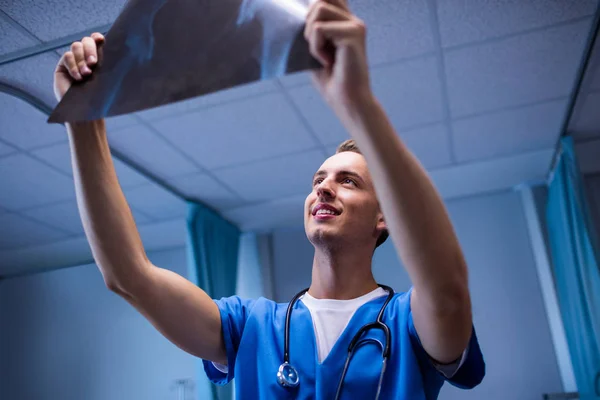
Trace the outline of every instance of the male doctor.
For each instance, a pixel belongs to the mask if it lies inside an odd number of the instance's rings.
[[[346,0],[318,0],[310,7],[304,32],[312,53],[325,67],[313,74],[316,85],[354,140],[345,142],[316,172],[304,209],[305,231],[315,249],[310,288],[298,294],[289,304],[278,304],[266,299],[248,300],[235,297],[214,300],[186,279],[153,265],[147,258],[130,211],[117,180],[106,137],[104,120],[67,124],[79,210],[93,254],[108,287],[137,308],[163,334],[182,349],[203,359],[208,378],[220,385],[236,378],[237,399],[436,399],[444,380],[460,388],[472,388],[482,381],[486,369],[473,326],[466,263],[442,201],[423,168],[399,138],[371,90],[365,44],[365,24],[349,10]],[[55,93],[60,100],[73,81],[87,78],[97,60],[97,46],[105,39],[98,33],[73,44],[58,64],[55,74]],[[408,293],[396,294],[387,286],[379,286],[372,276],[371,265],[374,249],[389,235],[413,283]]]

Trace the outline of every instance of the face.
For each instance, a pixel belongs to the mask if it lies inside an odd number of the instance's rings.
[[[314,246],[321,245],[331,246],[342,245],[363,245],[367,243],[374,247],[378,236],[385,227],[383,218],[364,156],[353,152],[342,152],[331,157],[325,161],[314,176],[312,190],[305,202],[304,214],[305,230],[308,238]]]

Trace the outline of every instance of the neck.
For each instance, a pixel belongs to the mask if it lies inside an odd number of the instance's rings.
[[[371,270],[372,254],[362,254],[360,255],[355,252],[329,251],[316,247],[313,263],[312,276],[312,282],[308,292],[312,296],[318,299],[334,299],[345,300],[359,297],[372,291],[378,287]]]

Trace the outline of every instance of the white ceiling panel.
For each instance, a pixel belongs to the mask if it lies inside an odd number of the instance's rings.
[[[0,191],[0,205],[7,209],[15,211],[72,198],[75,196],[72,179],[25,154],[17,154],[0,159],[0,187],[11,189]]]
[[[372,82],[373,90],[387,112],[393,125],[400,131],[406,128],[437,122],[442,119],[442,99],[435,59],[431,57],[427,57],[376,68],[372,70]],[[337,144],[349,137],[342,125],[318,92],[312,85],[286,89],[314,132],[325,145]]]
[[[269,200],[301,194],[307,195],[311,190],[312,177],[325,160],[322,149],[318,149],[301,153],[293,154],[220,170],[214,172],[217,177],[237,192],[246,200],[250,202]]]
[[[364,20],[367,26],[367,41],[369,62],[373,65],[410,57],[434,51],[434,43],[431,26],[432,19],[428,9],[428,0],[407,0],[403,1],[391,0],[350,0],[350,6],[353,12],[360,18]]]
[[[243,205],[244,202],[237,193],[233,193],[228,189],[211,177],[205,174],[195,174],[169,179],[169,183],[175,187],[188,198],[209,206],[219,211],[222,211]]]
[[[448,91],[451,113],[455,117],[475,114],[496,109],[542,101],[569,95],[572,89],[590,27],[590,20],[580,22],[482,45],[447,52],[445,56]]]
[[[582,139],[594,137],[600,137],[600,92],[593,92],[586,95],[581,95],[573,114],[569,124],[568,131],[578,139]]]
[[[146,121],[151,121],[173,116],[179,115],[197,110],[201,108],[229,102],[237,100],[277,91],[278,87],[275,80],[265,80],[251,83],[209,94],[170,104],[139,112],[137,115]]]
[[[31,36],[14,27],[10,22],[4,20],[2,15],[0,13],[0,55],[2,55],[26,48],[37,44],[40,42]]]
[[[105,119],[106,127],[106,131],[116,131],[121,129],[130,127],[138,125],[139,121],[131,115],[119,115],[121,116],[110,117]]]
[[[53,73],[59,58],[55,53],[50,52],[6,64],[0,66],[0,81],[14,86],[24,90],[42,101],[53,108],[57,103],[53,90]]]
[[[97,26],[112,23],[118,15],[126,0],[105,0],[101,2],[84,2],[73,0],[54,1],[50,0],[22,0],[18,1],[8,0],[0,0],[0,8],[18,22],[43,41],[47,41],[90,29]]]
[[[68,237],[69,233],[48,227],[12,213],[0,214],[0,250],[11,249],[21,247],[34,245],[56,241]]]
[[[33,148],[66,141],[67,137],[65,129],[62,125],[50,124],[46,122],[47,116],[27,103],[15,97],[6,94],[0,93],[0,138],[4,141],[18,148],[26,150]]]
[[[453,163],[451,151],[449,132],[447,126],[442,124],[435,124],[430,126],[399,132],[403,142],[419,160],[422,165],[427,169],[434,169],[449,165]],[[333,155],[337,149],[337,145],[327,147],[328,154]]]
[[[548,26],[584,16],[592,15],[597,7],[597,0],[579,0],[575,1],[555,0],[530,0],[524,1],[506,0],[484,1],[460,0],[438,0],[438,14],[442,44],[445,47],[480,41],[532,29]]]
[[[187,229],[185,217],[182,219],[176,219],[145,225],[139,226],[138,230],[146,252],[155,251],[163,249],[169,249],[184,246],[186,245]]]
[[[373,90],[387,112],[394,126],[399,129],[417,126],[440,121],[442,117],[442,103],[441,88],[436,61],[435,57],[425,57],[374,69],[371,77]]]
[[[187,213],[187,203],[182,199],[160,187],[154,184],[133,187],[129,189],[124,189],[125,196],[128,202],[131,207],[139,210],[150,217],[161,220],[185,217]]]
[[[10,145],[1,141],[0,142],[0,157],[9,155],[18,151],[17,149]],[[1,133],[3,131],[1,130],[0,130]]]
[[[481,193],[496,191],[511,188],[527,182],[538,182],[545,179],[554,153],[554,148],[503,158],[499,158],[466,164],[458,165],[434,171],[430,174],[437,189],[445,199],[456,198]]]
[[[250,231],[263,232],[282,227],[294,227],[303,226],[304,210],[304,202],[307,195],[303,195],[280,199],[255,205],[238,208],[224,212],[223,216],[230,221],[235,224],[243,231]]]
[[[55,227],[64,231],[77,235],[84,235],[82,223],[79,214],[76,200],[72,199],[67,201],[26,210],[20,213],[34,220],[39,221],[51,227]],[[139,224],[148,223],[152,221],[145,214],[132,210],[135,221]]]
[[[199,168],[186,158],[177,150],[161,137],[142,125],[138,125],[133,127],[123,129],[115,132],[109,130],[108,135],[109,143],[111,147],[128,156],[130,160],[144,168],[157,176],[166,178],[198,172]]]
[[[541,149],[553,148],[560,134],[560,128],[565,116],[568,98],[565,99],[521,108],[457,120],[453,122],[455,154],[458,162],[465,162],[474,160],[487,159]]]
[[[312,71],[308,70],[309,71],[304,71],[286,75],[282,77],[277,78],[281,83],[285,87],[289,88],[299,86],[310,84],[312,81],[311,77]]]
[[[155,127],[181,150],[207,169],[213,169],[273,157],[281,154],[310,149],[317,145],[282,94],[267,94],[255,98],[238,101],[187,114],[176,118],[163,119],[155,123]]]
[[[45,161],[65,173],[72,176],[72,168],[70,151],[68,142],[59,144],[32,151],[31,154]],[[132,187],[151,183],[151,181],[121,161],[113,157],[116,172],[122,187]]]

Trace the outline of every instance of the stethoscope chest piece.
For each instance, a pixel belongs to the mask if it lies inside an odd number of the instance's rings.
[[[291,387],[289,388],[297,387],[299,383],[299,377],[296,369],[291,365],[287,362],[283,362],[285,363],[281,364],[277,373],[277,379],[279,384],[284,387]]]

